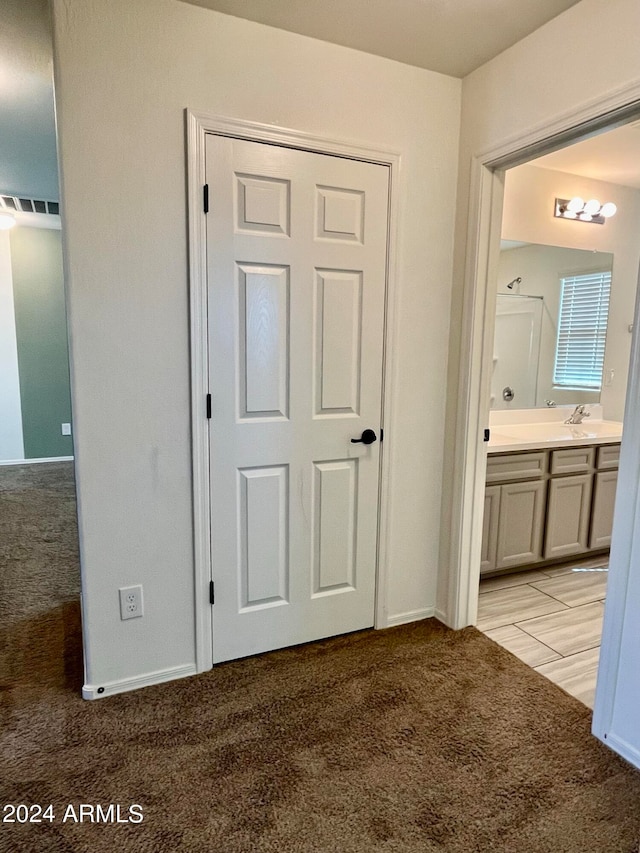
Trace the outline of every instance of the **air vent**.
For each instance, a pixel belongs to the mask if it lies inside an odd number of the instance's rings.
[[[0,209],[6,209],[18,212],[37,213],[55,215],[59,215],[59,202],[31,199],[23,198],[7,195],[0,195]]]

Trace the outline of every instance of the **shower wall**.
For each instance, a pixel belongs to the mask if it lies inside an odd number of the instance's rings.
[[[537,406],[537,384],[540,349],[543,303],[542,298],[507,294],[497,294],[496,317],[491,395],[491,409],[528,408]]]

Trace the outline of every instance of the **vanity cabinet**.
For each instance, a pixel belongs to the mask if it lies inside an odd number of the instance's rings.
[[[619,444],[490,454],[487,461],[487,478],[481,560],[481,573],[504,570],[565,559],[608,548],[610,543],[617,476]]]
[[[546,492],[547,452],[503,454],[490,457],[487,466],[487,483],[494,480],[505,481],[498,485],[487,485],[485,493],[485,512],[481,566],[481,572],[510,568],[537,561],[542,557],[543,532]]]

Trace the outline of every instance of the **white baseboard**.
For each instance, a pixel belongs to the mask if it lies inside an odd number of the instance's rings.
[[[433,614],[435,618],[447,627],[452,628],[448,621],[447,614],[443,611],[438,608],[434,608],[434,614]]]
[[[618,754],[636,768],[640,769],[640,751],[635,747],[624,740],[611,733],[602,736],[594,731],[594,735],[613,751]]]
[[[387,617],[387,627],[391,627],[433,617],[435,614],[435,607],[428,607]]]
[[[8,460],[0,460],[0,466],[12,466],[32,464],[49,463],[72,461],[74,461],[74,456],[66,456],[62,457],[40,458]]]
[[[130,691],[190,676],[197,673],[196,665],[192,664],[160,670],[134,677],[100,684],[85,684],[82,689],[82,695],[84,699],[91,700],[104,698],[108,696]]]

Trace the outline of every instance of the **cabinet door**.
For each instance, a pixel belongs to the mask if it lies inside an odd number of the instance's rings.
[[[542,537],[546,488],[546,480],[506,484],[501,487],[496,568],[505,568],[533,562],[541,559]]]
[[[610,546],[618,474],[617,470],[599,472],[595,475],[595,491],[592,510],[590,540],[589,544],[592,549],[606,548]]]
[[[496,569],[496,564],[500,495],[501,486],[490,486],[485,489],[485,496],[483,522],[483,530],[481,560],[481,573],[490,571]]]
[[[592,477],[591,473],[554,479],[550,480],[546,529],[545,558],[549,559],[579,554],[588,549],[589,524],[591,503]]]

